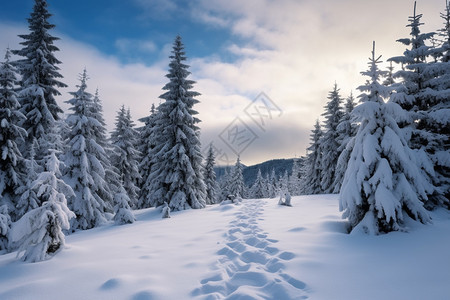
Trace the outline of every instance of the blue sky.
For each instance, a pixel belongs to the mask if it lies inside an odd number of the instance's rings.
[[[146,116],[152,103],[158,104],[165,78],[172,41],[177,34],[181,35],[185,44],[193,79],[197,81],[195,90],[201,93],[198,107],[203,147],[213,142],[224,158],[221,164],[232,163],[240,152],[243,163],[252,164],[275,158],[287,158],[303,155],[309,142],[309,134],[316,120],[322,113],[328,94],[336,81],[344,99],[352,92],[358,96],[356,88],[366,80],[360,74],[366,67],[374,39],[377,44],[377,51],[385,61],[390,57],[400,55],[405,49],[395,40],[408,36],[407,20],[413,9],[413,0],[343,0],[339,1],[325,0],[198,0],[186,1],[164,0],[94,0],[48,0],[53,24],[57,25],[53,34],[61,38],[57,45],[61,50],[56,56],[62,61],[61,70],[68,88],[61,90],[62,96],[57,99],[63,108],[67,109],[68,92],[75,90],[78,75],[86,66],[90,79],[87,85],[92,92],[98,87],[105,107],[105,115],[109,130],[113,128],[115,115],[122,104],[129,107],[135,119]],[[19,0],[3,2],[0,12],[0,49],[19,48],[17,35],[27,33],[26,20],[33,6],[33,0]],[[418,0],[417,11],[423,13],[424,31],[440,29],[442,22],[438,15],[444,8],[445,0]],[[258,122],[264,115],[255,116],[258,106],[266,108],[263,127]],[[247,129],[247,135],[233,140],[233,130]],[[267,106],[267,99],[257,98],[262,91],[267,95],[272,106]]]
[[[192,4],[187,1],[181,1],[176,3],[168,1],[143,1],[98,0],[58,1],[49,0],[49,10],[53,15],[52,22],[57,25],[57,30],[75,38],[79,41],[92,45],[105,54],[114,56],[124,63],[130,63],[139,62],[151,65],[159,59],[158,53],[164,45],[171,42],[178,33],[189,42],[189,50],[193,55],[202,57],[215,53],[228,60],[232,57],[223,50],[232,38],[229,31],[225,28],[217,26],[207,26],[192,14]],[[6,2],[0,13],[0,17],[3,21],[24,22],[33,4],[32,0],[23,0],[15,2]]]

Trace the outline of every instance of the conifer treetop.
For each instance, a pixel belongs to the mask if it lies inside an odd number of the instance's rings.
[[[35,4],[28,20],[28,27],[31,33],[18,36],[25,40],[19,44],[25,46],[20,50],[12,50],[13,54],[25,57],[24,59],[17,62],[23,76],[24,85],[39,84],[46,88],[53,95],[60,95],[59,91],[53,87],[66,87],[67,85],[55,79],[62,78],[57,65],[62,63],[52,54],[60,49],[53,43],[60,39],[53,36],[48,32],[56,26],[50,23],[48,19],[52,16],[47,9],[48,5],[46,0],[35,0]],[[56,112],[61,113],[61,108]]]

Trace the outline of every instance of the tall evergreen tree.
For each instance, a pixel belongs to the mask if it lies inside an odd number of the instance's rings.
[[[301,179],[301,169],[302,167],[300,162],[301,160],[297,158],[294,158],[293,163],[291,175],[289,181],[289,190],[291,194],[291,195],[295,196],[300,195]]]
[[[333,184],[335,177],[335,171],[338,157],[340,153],[338,149],[340,145],[339,140],[338,125],[342,117],[341,104],[342,100],[336,82],[333,89],[328,96],[329,101],[325,107],[325,111],[322,115],[325,117],[324,124],[324,132],[321,143],[322,158],[321,165],[322,174],[321,183],[321,189],[326,193],[331,193],[334,187]]]
[[[189,66],[183,63],[186,59],[181,37],[177,36],[174,43],[167,77],[169,81],[163,88],[166,92],[159,97],[165,100],[159,105],[157,118],[154,130],[156,139],[155,146],[151,151],[152,163],[150,178],[151,202],[152,206],[159,206],[167,203],[171,211],[192,208],[196,209],[205,207],[205,200],[206,194],[203,173],[201,147],[199,135],[201,131],[197,125],[200,121],[195,115],[199,114],[194,109],[194,105],[200,102],[194,98],[200,94],[192,90],[194,81],[187,79],[190,73],[188,70]]]
[[[426,150],[432,161],[434,166],[435,176],[433,181],[437,192],[430,196],[432,205],[443,205],[450,209],[450,108],[450,2],[447,1],[445,11],[440,15],[444,21],[444,26],[438,32],[442,42],[441,46],[434,50],[437,54],[438,60],[432,63],[428,63],[425,72],[433,75],[425,84],[426,89],[425,92],[430,94],[428,102],[428,108],[423,115],[422,122],[418,126],[419,129],[423,129],[427,131],[428,142]]]
[[[18,222],[14,223],[11,232],[12,241],[19,245],[18,256],[24,251],[22,260],[30,262],[36,262],[49,259],[62,249],[65,243],[65,238],[63,230],[69,230],[70,226],[69,220],[76,216],[68,209],[66,197],[73,197],[73,190],[63,180],[59,179],[61,176],[59,168],[60,162],[57,157],[54,149],[49,149],[50,154],[44,158],[45,163],[44,170],[33,183],[31,187],[39,198],[43,205],[26,213]]]
[[[218,196],[218,187],[216,179],[216,174],[214,170],[215,162],[215,156],[213,151],[212,144],[209,148],[204,170],[204,179],[206,187],[206,204],[214,204],[218,202],[217,200]]]
[[[21,44],[23,49],[11,51],[16,55],[24,57],[16,63],[22,77],[19,92],[19,102],[21,105],[21,111],[26,118],[21,124],[28,134],[27,141],[23,145],[22,150],[28,159],[27,147],[35,138],[38,143],[38,149],[35,149],[37,162],[48,154],[48,151],[43,144],[48,137],[45,137],[51,128],[55,127],[55,123],[59,118],[59,114],[63,112],[56,102],[55,97],[61,94],[57,89],[67,86],[59,80],[62,76],[57,65],[61,63],[55,56],[54,53],[59,50],[54,44],[59,38],[53,36],[49,33],[55,26],[48,21],[51,16],[47,9],[47,0],[35,0],[33,10],[28,20],[29,34],[18,36],[24,40]]]
[[[450,62],[450,1],[446,1],[446,6],[444,12],[440,14],[440,15],[444,22],[442,28],[438,30],[438,35],[441,37],[443,41],[439,51],[440,51],[441,55],[441,61],[445,63]],[[448,82],[447,80],[447,84],[449,84]]]
[[[1,154],[0,161],[0,207],[4,204],[8,206],[8,210],[14,214],[18,196],[17,192],[20,187],[25,184],[24,179],[26,171],[23,157],[21,152],[18,147],[18,144],[23,143],[26,136],[26,132],[19,124],[25,120],[24,115],[19,112],[20,105],[16,98],[17,95],[14,89],[17,83],[16,71],[10,62],[10,52],[8,48],[5,55],[5,62],[1,63],[0,68],[0,147]]]
[[[111,159],[113,164],[118,170],[122,184],[130,199],[130,206],[136,208],[138,199],[139,192],[138,183],[140,179],[140,176],[138,168],[139,157],[139,153],[135,146],[138,144],[138,132],[133,128],[134,126],[129,110],[127,111],[123,105],[116,116],[116,126],[111,135],[111,142],[114,147]]]
[[[91,112],[92,116],[101,126],[99,126],[98,130],[95,134],[95,138],[97,143],[103,147],[106,150],[110,151],[112,147],[110,143],[109,142],[107,135],[106,124],[103,114],[103,105],[101,100],[99,96],[99,92],[98,88],[97,88],[94,95],[90,109],[90,114]]]
[[[244,182],[243,173],[243,166],[240,161],[240,157],[238,156],[234,167],[232,170],[231,177],[230,175],[229,190],[230,194],[234,196],[235,197],[245,197],[246,193],[246,187]]]
[[[321,144],[323,133],[320,125],[318,119],[310,137],[311,144],[307,149],[307,154],[304,163],[303,171],[305,175],[302,179],[301,190],[303,194],[318,194],[322,193],[321,185],[322,177],[322,167],[321,163],[322,157],[322,149]]]
[[[272,169],[269,178],[269,174],[267,174],[267,183],[268,197],[271,198],[275,198],[277,195],[278,189],[276,176],[275,171],[276,170]]]
[[[99,92],[97,88],[93,98],[93,102],[90,108],[90,115],[100,124],[94,134],[94,141],[105,151],[106,155],[102,155],[98,157],[100,164],[102,165],[105,172],[105,178],[106,184],[103,189],[99,190],[99,197],[104,200],[105,206],[105,211],[110,212],[114,212],[114,220],[116,224],[124,224],[133,223],[135,219],[133,214],[129,205],[130,199],[123,187],[119,174],[118,168],[113,165],[110,158],[113,156],[113,146],[107,136],[106,123],[103,116],[103,107],[102,102],[99,96]]]
[[[227,166],[224,170],[224,174],[220,177],[219,182],[219,200],[220,202],[228,199],[228,197],[230,194],[230,189],[231,175],[228,169],[228,167]]]
[[[101,195],[108,193],[108,186],[105,180],[105,170],[101,163],[106,156],[105,150],[97,143],[95,133],[101,129],[101,125],[92,115],[92,107],[93,103],[92,94],[87,92],[87,73],[85,69],[80,78],[80,84],[77,91],[69,93],[74,97],[65,102],[73,106],[69,109],[73,112],[68,116],[67,121],[71,129],[68,143],[70,150],[65,155],[65,163],[67,167],[65,177],[67,182],[71,184],[76,196],[69,199],[69,207],[76,215],[76,219],[72,219],[72,230],[81,229],[89,229],[97,226],[107,221],[105,213],[107,206]]]
[[[409,24],[406,26],[411,28],[410,37],[397,40],[403,44],[410,48],[405,50],[402,56],[392,58],[389,60],[402,64],[404,68],[393,75],[401,80],[400,84],[394,85],[396,92],[392,94],[392,99],[404,108],[409,113],[410,117],[399,125],[404,128],[411,131],[411,136],[409,144],[416,152],[418,166],[426,177],[436,185],[439,185],[432,161],[433,155],[436,151],[436,145],[441,143],[443,137],[438,132],[442,125],[440,115],[436,121],[436,115],[430,114],[430,112],[441,106],[443,101],[449,102],[449,93],[443,94],[440,87],[435,86],[436,78],[436,62],[428,62],[427,59],[433,56],[433,48],[425,43],[432,38],[435,33],[421,33],[420,30],[422,14],[416,14],[416,3],[414,3],[414,9],[413,16],[409,16]],[[426,192],[430,197],[426,207],[431,207],[442,204],[445,200],[440,189],[432,188]]]
[[[401,127],[412,127],[419,117],[418,111],[426,108],[427,104],[427,99],[423,98],[424,95],[420,95],[425,87],[424,82],[430,78],[430,74],[424,72],[428,65],[427,58],[431,55],[433,51],[431,46],[425,44],[433,37],[435,33],[420,33],[420,26],[424,25],[420,21],[422,14],[416,14],[416,3],[415,1],[413,15],[408,18],[409,24],[406,26],[411,28],[410,37],[397,40],[398,42],[410,48],[405,50],[402,56],[393,57],[388,60],[402,65],[402,69],[395,73],[394,77],[402,80],[394,86],[396,93],[391,98],[412,115],[406,122],[400,124]],[[413,136],[410,143],[416,149],[420,143],[417,130],[414,130]]]
[[[121,192],[121,183],[118,169],[114,166],[113,166],[110,158],[113,152],[113,148],[107,135],[106,123],[103,114],[103,107],[102,102],[99,96],[99,92],[97,88],[93,98],[93,102],[90,108],[90,114],[99,124],[94,133],[94,141],[105,151],[106,155],[99,156],[98,158],[105,172],[105,180],[107,184],[99,193],[100,197],[104,200],[106,210],[112,212],[115,204],[114,198],[116,194]]]
[[[289,177],[288,172],[286,169],[283,175],[284,176],[280,176],[279,181],[279,189],[280,197],[289,193],[290,195],[289,186]]]
[[[340,145],[338,149],[340,153],[337,163],[335,173],[335,177],[333,185],[334,186],[333,193],[339,193],[342,183],[345,172],[347,168],[349,158],[354,145],[354,141],[353,138],[356,134],[357,130],[357,125],[353,122],[351,114],[353,110],[355,105],[354,98],[352,94],[346,100],[345,106],[345,110],[343,114],[342,118],[337,128],[339,136],[339,141]]]
[[[130,199],[123,185],[120,185],[119,190],[119,192],[115,193],[114,197],[115,207],[114,212],[115,210],[114,220],[116,224],[121,225],[128,224],[136,222],[134,221],[136,220],[129,204],[130,203]]]
[[[259,199],[268,197],[267,185],[263,177],[262,176],[261,171],[259,168],[258,171],[257,176],[254,183],[251,187],[249,191],[249,198],[255,199]]]
[[[157,116],[157,111],[154,104],[152,104],[149,116],[139,119],[144,125],[139,131],[140,148],[139,146],[138,149],[141,153],[141,160],[139,164],[140,177],[141,179],[139,184],[140,190],[138,205],[139,208],[147,208],[151,206],[151,181],[150,183],[151,177],[151,165],[152,167],[151,158],[152,160],[151,153],[152,149],[155,147],[155,143],[156,139],[154,133],[153,135],[155,123]]]
[[[354,109],[353,113],[361,123],[355,139],[355,146],[352,152],[339,197],[340,203],[340,210],[345,212],[343,216],[348,218],[353,229],[357,227],[366,232],[376,234],[400,229],[404,220],[404,213],[426,224],[430,219],[421,202],[427,198],[425,191],[427,183],[416,166],[415,154],[408,146],[404,131],[398,127],[396,118],[408,118],[404,110],[396,103],[392,101],[385,103],[384,99],[389,97],[389,89],[380,83],[380,78],[384,73],[377,68],[381,57],[375,57],[375,42],[373,46],[372,56],[369,61],[369,70],[361,73],[369,78],[366,83],[358,88],[362,93],[360,97],[362,103]]]

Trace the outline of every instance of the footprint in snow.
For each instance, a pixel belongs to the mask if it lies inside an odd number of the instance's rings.
[[[203,299],[237,299],[241,300],[250,299],[254,300],[256,294],[258,299],[275,299],[279,300],[290,299],[308,299],[307,284],[289,275],[284,272],[285,267],[284,263],[294,258],[295,254],[288,251],[283,251],[273,246],[278,240],[268,238],[268,234],[260,228],[258,222],[262,220],[263,206],[267,202],[263,200],[248,200],[242,202],[242,206],[235,216],[236,218],[229,223],[228,230],[224,237],[225,241],[220,243],[226,245],[217,252],[219,257],[212,273],[200,281],[201,286],[192,291],[190,295]],[[288,230],[294,232],[304,230],[300,227]]]

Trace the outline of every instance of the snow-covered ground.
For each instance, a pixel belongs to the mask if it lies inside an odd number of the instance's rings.
[[[0,299],[131,299],[136,300],[159,299],[344,299],[431,299],[442,300],[450,298],[450,213],[444,210],[432,212],[433,224],[423,225],[411,222],[409,233],[397,232],[379,236],[369,236],[361,234],[346,234],[346,223],[340,219],[337,196],[333,195],[293,197],[293,207],[277,206],[277,199],[245,200],[239,205],[232,204],[211,206],[205,209],[174,212],[171,219],[161,219],[160,213],[154,209],[136,211],[137,222],[131,225],[117,226],[111,225],[77,233],[67,237],[67,248],[49,261],[31,264],[17,260],[14,253],[0,256]]]

